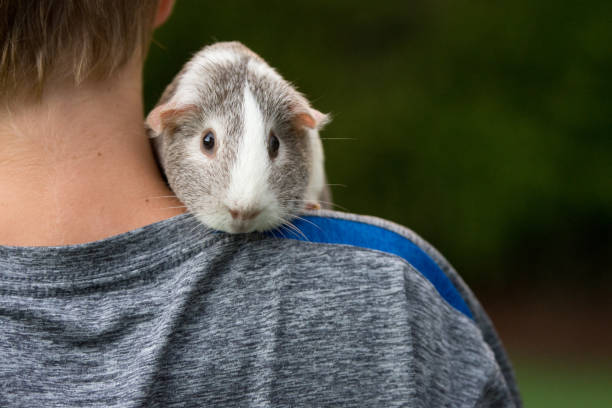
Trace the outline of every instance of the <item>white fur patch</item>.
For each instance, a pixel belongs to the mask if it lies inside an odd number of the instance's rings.
[[[243,105],[244,131],[239,144],[235,163],[230,175],[230,181],[225,204],[232,209],[240,210],[262,210],[276,201],[268,188],[268,179],[270,171],[270,163],[267,148],[267,127],[264,121],[263,115],[247,83],[245,87]]]
[[[313,129],[307,129],[308,136],[311,140],[312,156],[312,167],[310,180],[306,190],[304,199],[307,201],[318,202],[319,197],[325,186],[324,163],[324,157],[322,144],[317,130]]]

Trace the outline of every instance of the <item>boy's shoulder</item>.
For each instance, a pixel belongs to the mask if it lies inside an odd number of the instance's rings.
[[[327,210],[319,210],[305,213],[292,222],[292,226],[267,233],[276,238],[280,238],[313,244],[319,244],[352,249],[356,254],[368,251],[391,258],[396,258],[409,265],[409,273],[420,276],[430,283],[439,297],[455,311],[466,317],[480,332],[484,341],[491,350],[517,406],[520,406],[520,397],[510,361],[490,319],[469,287],[453,267],[438,250],[411,229],[381,218]]]
[[[323,210],[305,213],[292,222],[291,226],[271,231],[268,235],[278,238],[321,244],[349,246],[358,249],[372,250],[399,258],[406,262],[417,272],[430,282],[442,298],[452,307],[471,319],[473,315],[466,301],[456,286],[463,282],[453,282],[448,273],[453,270],[448,262],[429,244],[418,235],[409,229],[381,218],[334,211]]]

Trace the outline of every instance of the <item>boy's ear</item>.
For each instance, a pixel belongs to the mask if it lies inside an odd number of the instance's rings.
[[[156,106],[148,115],[145,122],[147,126],[153,130],[151,137],[157,137],[167,130],[173,133],[181,120],[190,116],[197,112],[197,105],[187,105],[179,106],[171,102],[170,102]]]
[[[176,0],[160,0],[158,3],[155,17],[154,22],[154,28],[157,28],[163,24],[168,18],[172,12],[173,7]]]
[[[331,121],[329,114],[324,114],[317,110],[310,107],[306,112],[301,112],[297,113],[294,120],[296,125],[299,127],[306,127],[312,129],[321,130],[325,125]]]

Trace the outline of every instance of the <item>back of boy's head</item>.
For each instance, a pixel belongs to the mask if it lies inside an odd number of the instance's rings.
[[[151,35],[158,0],[0,0],[0,100],[18,96],[39,96],[45,84],[51,80],[70,80],[77,84],[87,80],[101,80],[109,77],[120,68],[138,52],[144,57]]]

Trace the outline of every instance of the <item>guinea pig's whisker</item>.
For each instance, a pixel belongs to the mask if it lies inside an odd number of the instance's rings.
[[[329,205],[333,207],[336,207],[344,211],[348,211],[348,209],[347,208],[335,203],[328,201],[318,200],[317,199],[318,203]],[[296,200],[285,200],[288,202],[292,202],[307,203],[311,202],[308,200],[298,199]]]
[[[290,221],[290,220],[276,214],[275,218],[279,220],[282,224],[277,228],[281,228],[284,227],[293,232],[296,234],[300,235],[302,237],[307,241],[309,241],[308,237],[295,225]],[[283,235],[281,231],[281,235],[285,236]]]
[[[175,195],[165,195],[161,196],[155,196],[147,197],[153,199],[170,198],[177,198],[177,196]]]
[[[318,226],[318,225],[313,222],[302,217],[296,216],[295,217],[295,218],[307,223],[308,223],[315,227],[321,231],[323,230]]]
[[[201,225],[202,224],[199,224],[194,227],[190,229],[189,234],[190,235],[196,231],[197,230],[198,230]]]
[[[198,222],[189,232],[189,236],[190,235],[195,232],[199,229],[204,229],[205,231],[205,233],[202,238],[205,238],[210,235],[213,231],[211,230],[203,224]]]
[[[322,140],[356,140],[356,138],[319,138]]]
[[[271,230],[271,231],[276,232],[282,236],[282,238],[286,239],[287,238],[283,232],[282,229],[282,225],[281,225],[277,227]]]
[[[294,224],[290,221],[287,220],[283,225],[285,226],[295,233],[299,235],[307,241],[310,241],[306,235]]]
[[[304,240],[309,241],[308,237],[296,226],[292,223],[288,221],[288,222],[285,223],[284,226],[288,227],[290,230],[304,238]]]
[[[319,202],[325,204],[329,205],[333,207],[336,207],[344,211],[349,211],[347,208],[335,203],[327,201],[323,201],[319,200]]]

